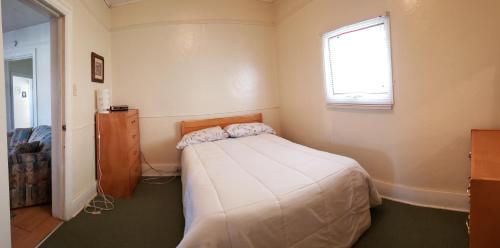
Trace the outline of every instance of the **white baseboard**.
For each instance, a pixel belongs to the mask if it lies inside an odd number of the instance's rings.
[[[412,187],[390,183],[374,179],[373,181],[382,197],[392,200],[417,206],[465,212],[469,212],[469,197],[464,193],[449,192],[433,190],[434,189],[418,188]]]
[[[72,202],[71,208],[71,211],[68,216],[71,216],[71,218],[75,217],[86,205],[86,204],[97,196],[97,181],[94,181],[88,185]]]
[[[176,176],[180,174],[180,168],[181,168],[179,164],[169,164],[163,163],[165,164],[151,164],[152,167],[160,172],[160,173],[150,168],[150,166],[146,164],[142,164],[142,176]]]

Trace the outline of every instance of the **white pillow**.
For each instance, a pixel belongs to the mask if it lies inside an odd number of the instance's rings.
[[[226,126],[224,129],[229,135],[230,137],[235,138],[255,135],[264,134],[262,133],[276,134],[275,130],[268,126],[268,125],[261,123],[243,123],[241,124],[234,124]]]
[[[220,140],[225,139],[229,137],[228,133],[223,130],[220,126],[209,128],[191,132],[183,136],[181,140],[177,145],[176,148],[180,150],[181,150],[190,145]]]

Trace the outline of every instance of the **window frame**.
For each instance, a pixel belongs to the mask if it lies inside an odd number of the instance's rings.
[[[394,102],[394,87],[392,61],[392,51],[390,29],[390,20],[389,15],[385,15],[338,28],[332,31],[327,32],[322,35],[323,66],[324,74],[324,90],[327,107],[372,109],[392,109]],[[376,94],[346,94],[342,96],[335,94],[332,79],[332,67],[331,67],[329,39],[333,37],[375,26],[378,25],[384,25],[386,34],[389,69],[389,73],[390,83],[389,92],[381,94],[377,97]]]

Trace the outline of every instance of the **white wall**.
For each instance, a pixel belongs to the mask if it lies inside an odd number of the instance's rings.
[[[272,24],[272,4],[252,0],[221,0],[213,1],[149,0],[112,9],[112,48],[114,84],[113,89],[113,104],[127,104],[140,110],[141,142],[142,150],[149,162],[165,170],[174,170],[179,163],[179,154],[174,146],[179,139],[179,122],[188,119],[196,119],[259,112],[264,112],[264,121],[279,129],[279,104],[275,54],[275,30]]]
[[[11,246],[10,223],[9,185],[8,172],[8,166],[0,166],[0,247],[5,247],[7,248]],[[0,87],[0,133],[3,134],[7,133],[6,126],[6,110],[5,101],[6,103],[5,94],[5,87]],[[0,135],[0,164],[4,165],[8,164],[7,155],[7,139],[6,135]],[[0,86],[5,85],[4,78],[4,70],[0,70]],[[3,48],[0,48],[0,58],[4,57],[3,56]],[[0,63],[0,68],[4,68],[4,64],[3,59]],[[3,40],[3,35],[0,31],[0,40]],[[0,17],[0,27],[2,22]],[[0,13],[1,11],[1,3],[0,5]]]
[[[103,87],[111,90],[112,84],[111,61],[111,40],[109,28],[110,11],[102,0],[62,0],[71,10],[71,32],[70,36],[71,42],[68,47],[70,51],[71,60],[69,69],[71,88],[66,90],[71,100],[71,114],[68,129],[72,139],[66,142],[71,142],[70,167],[66,177],[72,179],[71,184],[67,186],[67,217],[70,218],[80,210],[96,192],[95,167],[95,147],[94,116],[96,109],[96,90]],[[105,57],[105,84],[91,83],[91,71],[90,60],[91,52],[95,52]]]
[[[38,125],[51,125],[51,71],[50,66],[51,62],[50,39],[50,22],[8,32],[4,34],[4,39],[3,44],[5,57],[17,56],[25,54],[35,50],[36,56],[36,70],[37,92],[37,113]],[[16,40],[17,42],[17,46],[13,45]]]
[[[276,5],[279,74],[281,103],[281,120],[283,133],[287,138],[309,146],[349,156],[358,160],[378,182],[384,194],[416,203],[463,209],[468,207],[465,191],[470,168],[467,154],[470,148],[469,136],[471,128],[498,128],[500,124],[500,73],[500,34],[498,30],[500,2],[495,0],[467,1],[439,0],[404,1],[386,0],[357,0],[351,1],[329,0],[283,0]],[[323,87],[321,33],[385,13],[390,10],[392,30],[392,45],[395,105],[393,111],[345,110],[328,110],[325,105]]]

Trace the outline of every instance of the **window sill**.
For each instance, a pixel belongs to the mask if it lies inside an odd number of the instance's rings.
[[[393,108],[393,104],[361,104],[341,103],[327,103],[327,108],[330,109],[351,109],[370,110],[392,110]]]

